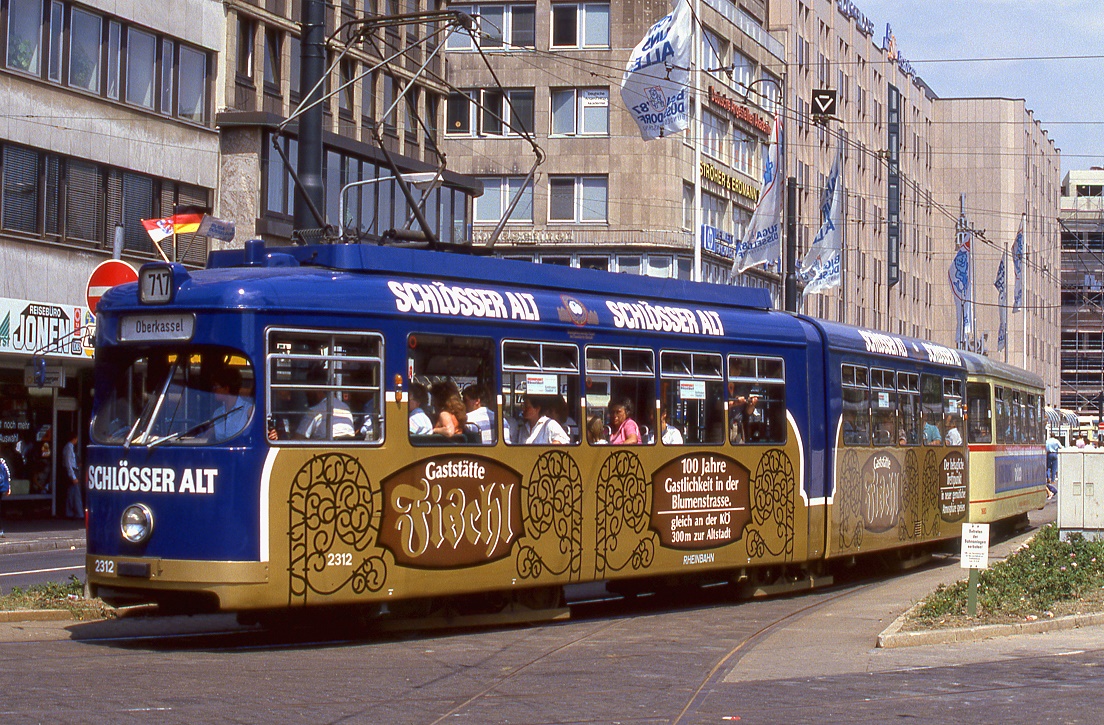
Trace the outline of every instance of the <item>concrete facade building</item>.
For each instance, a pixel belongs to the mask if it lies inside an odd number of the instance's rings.
[[[112,256],[116,228],[122,228],[122,258],[134,264],[161,257],[139,219],[170,215],[177,206],[210,206],[218,184],[218,135],[214,128],[213,81],[223,25],[221,6],[208,0],[182,0],[164,6],[130,0],[74,2],[67,0],[6,0],[0,11],[0,91],[5,103],[0,125],[0,453],[14,470],[13,499],[53,504],[65,493],[54,484],[61,448],[71,431],[78,431],[82,447],[90,413],[91,315],[85,304],[86,284],[94,267]],[[205,239],[195,239],[184,257],[194,264],[206,259]],[[46,361],[45,379],[40,386],[34,379],[32,361],[38,356]]]
[[[1062,289],[1061,327],[1061,407],[1075,412],[1097,423],[1100,419],[1101,397],[1104,393],[1104,169],[1071,170],[1062,181],[1061,211],[1061,267]]]

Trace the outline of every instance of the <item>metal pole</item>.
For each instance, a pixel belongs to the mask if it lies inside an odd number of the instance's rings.
[[[797,215],[796,211],[797,199],[797,179],[792,176],[787,178],[786,213],[786,232],[785,267],[786,271],[785,284],[785,311],[797,312],[796,248],[797,244]]]
[[[296,195],[294,210],[294,225],[296,230],[315,228],[318,224],[310,210],[311,204],[317,209],[323,209],[323,104],[317,103],[300,116],[298,127],[298,148],[297,171],[302,185]],[[320,84],[326,68],[325,29],[325,5],[323,0],[302,0],[302,33],[300,75],[300,89],[316,89],[315,94],[303,101],[306,107],[323,96],[324,84]]]

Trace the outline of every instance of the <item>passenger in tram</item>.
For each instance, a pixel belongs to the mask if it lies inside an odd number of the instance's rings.
[[[570,443],[569,436],[559,423],[549,415],[550,407],[548,399],[542,396],[526,395],[523,406],[523,417],[526,425],[519,431],[519,435],[524,435],[524,444],[529,445],[566,445]]]
[[[213,412],[212,422],[213,442],[222,442],[236,435],[245,428],[253,409],[253,398],[240,395],[242,384],[241,373],[235,368],[227,366],[216,371],[213,377],[211,390],[219,405]]]
[[[924,445],[935,446],[942,445],[943,438],[938,426],[929,419],[925,421],[923,433]]]
[[[729,434],[730,442],[735,445],[743,444],[748,441],[750,422],[756,417],[760,396],[753,394],[742,395],[736,393],[734,384],[729,383],[730,401],[730,421]]]
[[[642,440],[638,425],[632,417],[633,409],[631,401],[626,398],[619,403],[615,402],[610,404],[608,409],[612,433],[608,442],[613,445],[634,445],[641,444]]]
[[[478,384],[472,384],[465,387],[461,394],[467,415],[467,425],[472,426],[479,431],[482,444],[489,445],[494,444],[495,422],[495,413],[483,404],[484,392]]]
[[[450,381],[439,381],[433,385],[431,391],[434,407],[437,412],[437,418],[431,433],[443,435],[447,437],[462,434],[467,417],[467,412],[456,385]]]
[[[568,404],[561,395],[555,395],[549,397],[552,416],[568,434],[572,443],[577,443],[580,438],[580,429],[576,420],[571,416]]]
[[[669,423],[669,414],[667,408],[661,409],[661,440],[664,445],[684,445],[684,440],[683,435],[679,429]]]
[[[428,391],[422,383],[411,383],[408,399],[408,429],[410,435],[430,435],[433,431],[433,424],[424,409],[428,402]]]
[[[949,413],[945,415],[945,425],[946,429],[945,440],[946,445],[951,446],[961,446],[963,443],[963,439],[957,425],[957,417]]]
[[[340,398],[327,394],[325,390],[315,389],[306,391],[310,406],[297,427],[297,436],[301,439],[319,440],[332,439],[349,439],[355,437],[354,419],[349,406]]]
[[[587,439],[589,444],[594,445],[605,445],[609,442],[606,439],[606,428],[603,419],[599,416],[592,416],[588,419],[587,426]]]

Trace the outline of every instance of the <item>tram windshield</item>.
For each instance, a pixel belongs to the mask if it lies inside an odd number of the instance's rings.
[[[225,348],[202,347],[183,349],[162,349],[138,352],[109,366],[113,372],[106,391],[101,390],[92,424],[92,437],[95,442],[112,445],[138,445],[150,447],[161,445],[210,445],[223,443],[240,434],[248,424],[254,409],[254,376],[251,364],[241,355]]]

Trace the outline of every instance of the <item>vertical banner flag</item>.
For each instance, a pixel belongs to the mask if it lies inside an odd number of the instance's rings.
[[[782,120],[781,115],[775,117],[766,160],[761,194],[743,238],[737,245],[734,261],[733,271],[738,273],[758,264],[775,261],[780,258],[782,250],[781,242],[783,199],[783,185],[781,176],[783,147]]]
[[[843,182],[841,176],[841,158],[842,154],[838,154],[828,177],[822,203],[822,224],[807,254],[802,262],[799,277],[805,284],[803,295],[814,294],[839,286],[841,282],[842,240],[842,216]]]
[[[632,52],[623,77],[621,92],[622,99],[639,126],[642,138],[647,141],[685,130],[689,125],[689,71],[691,63],[692,37],[691,8],[688,0],[675,0],[675,9],[653,25]]]
[[[998,292],[999,327],[998,331],[997,348],[998,353],[1006,348],[1008,328],[1007,319],[1008,310],[1007,289],[1007,262],[1008,254],[1006,248],[1002,253],[1001,261],[998,267],[994,284]]]
[[[957,250],[949,269],[949,280],[955,299],[957,314],[957,322],[956,341],[959,347],[965,347],[968,337],[972,331],[972,309],[969,298],[970,284],[970,248],[972,232],[968,231],[959,231],[958,236]]]
[[[1020,225],[1013,246],[1012,256],[1015,279],[1014,286],[1012,312],[1018,312],[1022,309],[1023,301],[1023,271],[1024,247],[1024,233],[1025,229],[1026,213],[1021,216]]]

